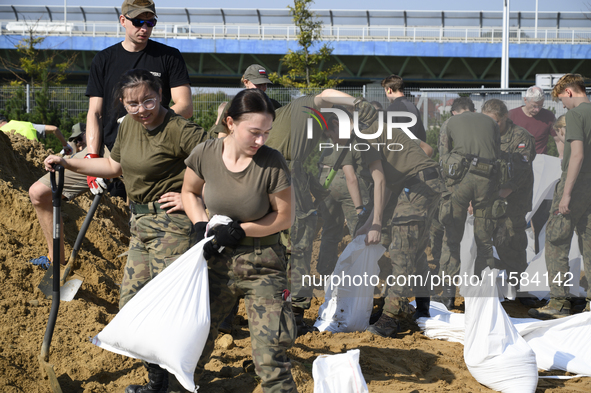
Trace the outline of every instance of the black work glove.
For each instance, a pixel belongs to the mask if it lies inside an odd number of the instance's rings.
[[[224,225],[219,225],[209,230],[208,235],[214,237],[213,239],[205,244],[203,249],[205,258],[206,260],[218,252],[219,248],[224,247],[229,247],[233,248],[237,247],[242,239],[246,236],[244,231],[240,226],[240,221],[232,221],[231,223]]]
[[[357,97],[354,102],[355,109],[358,113],[358,117],[360,128],[368,128],[378,117],[378,113],[374,106],[362,97]]]
[[[352,235],[353,238],[357,232],[366,222],[370,216],[370,211],[364,206],[362,211],[357,215],[358,219],[358,221],[355,227],[354,232]]]
[[[209,222],[203,221],[199,221],[192,225],[193,226],[196,233],[197,241],[197,243],[204,239],[205,237],[206,227],[208,223]]]

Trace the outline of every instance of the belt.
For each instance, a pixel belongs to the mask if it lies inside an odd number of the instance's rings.
[[[405,187],[409,187],[414,185],[420,182],[424,182],[430,180],[438,178],[440,176],[438,168],[434,167],[430,167],[419,172],[414,176],[405,182]]]
[[[240,242],[240,246],[255,246],[255,242],[258,240],[260,246],[270,246],[279,243],[280,237],[279,232],[274,234],[259,238],[255,237],[247,237],[243,238]]]
[[[160,212],[167,212],[161,208],[162,203],[154,202],[150,202],[147,204],[140,204],[130,201],[129,206],[132,214],[156,214]]]
[[[465,156],[466,158],[469,162],[470,164],[475,158],[477,162],[481,162],[490,165],[496,165],[497,161],[496,159],[490,159],[482,158],[478,156],[470,154],[466,154]]]

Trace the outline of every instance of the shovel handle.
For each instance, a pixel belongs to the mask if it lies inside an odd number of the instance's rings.
[[[60,242],[61,202],[64,180],[64,174],[65,170],[63,166],[59,165],[54,165],[54,172],[50,172],[50,178],[52,193],[53,215],[53,261],[52,265],[53,271],[53,285],[51,309],[43,341],[40,355],[40,359],[48,361],[49,355],[49,349],[59,309],[60,297],[60,287],[59,283],[60,265]],[[59,181],[56,185],[55,170],[59,175]]]
[[[69,275],[76,257],[86,233],[100,202],[102,195],[102,193],[95,195],[92,204],[81,227],[73,248],[72,252],[64,271],[60,283],[63,286],[66,280]]]
[[[55,172],[50,172],[50,180],[52,193],[53,205],[55,207],[61,207],[61,195],[63,190],[64,182],[65,170],[63,166],[57,164],[53,166]],[[59,176],[59,180],[56,184],[56,173],[57,171]]]

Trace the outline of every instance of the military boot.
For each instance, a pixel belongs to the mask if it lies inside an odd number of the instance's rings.
[[[168,372],[157,365],[148,363],[145,365],[148,370],[148,376],[149,380],[146,385],[130,385],[125,389],[125,393],[166,393],[168,386]]]
[[[449,286],[443,286],[442,294],[439,296],[434,297],[433,300],[442,303],[448,310],[452,310],[455,306],[455,299],[456,287],[453,285]]]
[[[416,311],[414,314],[413,318],[415,321],[420,318],[423,317],[430,318],[430,314],[429,310],[430,306],[430,298],[428,297],[416,297],[415,302],[416,300]]]
[[[304,310],[298,307],[292,307],[293,313],[294,314],[297,331],[297,337],[304,335],[311,332],[317,332],[319,331],[316,327],[307,325],[303,320],[304,314]]]
[[[369,326],[366,330],[375,335],[383,337],[389,337],[396,338],[396,335],[399,330],[399,325],[398,321],[394,318],[390,317],[384,313],[383,313],[375,324]]]
[[[528,311],[528,313],[531,317],[539,319],[555,319],[565,317],[570,315],[570,301],[566,299],[556,299],[552,298],[547,305],[538,309],[533,308]]]
[[[238,309],[240,300],[238,298],[234,306],[230,312],[226,317],[221,323],[218,328],[219,331],[226,334],[231,334],[232,332],[232,328],[234,319],[237,314]]]

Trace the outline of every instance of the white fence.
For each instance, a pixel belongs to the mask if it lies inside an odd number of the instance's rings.
[[[330,41],[379,41],[442,42],[473,42],[500,43],[502,39],[501,27],[420,27],[388,26],[344,26],[325,26],[322,31],[323,39]],[[159,23],[153,30],[152,37],[187,39],[228,39],[243,40],[247,39],[264,40],[295,40],[297,32],[295,25],[225,24],[205,24]],[[103,36],[124,37],[124,31],[118,23],[87,23],[81,22],[71,23],[38,21],[40,22],[0,22],[0,34],[24,34],[31,30],[36,34],[79,37],[83,36],[98,37]],[[591,43],[591,28],[512,28],[509,32],[510,43],[554,43],[587,44]]]

